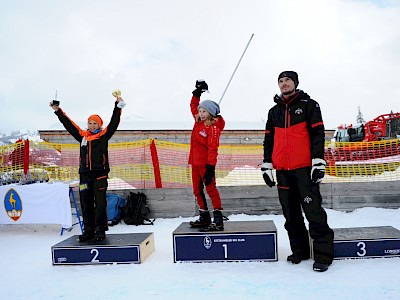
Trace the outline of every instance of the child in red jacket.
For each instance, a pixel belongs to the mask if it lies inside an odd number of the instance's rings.
[[[190,223],[191,227],[202,228],[213,231],[223,230],[223,226],[222,205],[220,195],[216,187],[215,174],[215,168],[217,161],[220,133],[224,129],[225,123],[224,119],[219,115],[220,111],[219,105],[213,101],[209,100],[205,100],[200,103],[201,94],[209,88],[207,84],[203,79],[196,81],[196,89],[191,93],[193,94],[190,105],[192,114],[195,120],[195,123],[192,131],[190,149],[189,162],[192,166],[192,177],[193,191],[199,206],[199,219]],[[214,218],[214,222],[212,224],[204,192],[204,185],[211,200],[214,210],[213,214]]]

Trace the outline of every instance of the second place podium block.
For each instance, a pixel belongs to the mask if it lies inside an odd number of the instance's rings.
[[[119,264],[126,263],[135,263],[140,264],[149,256],[154,252],[154,237],[153,233],[130,233],[126,234],[111,234],[107,235],[106,239],[100,242],[79,242],[77,234],[51,247],[53,261],[53,265],[66,265],[89,264],[110,264],[115,263]]]

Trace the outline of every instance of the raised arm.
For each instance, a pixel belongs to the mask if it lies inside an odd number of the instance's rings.
[[[198,107],[200,103],[200,98],[202,93],[208,90],[208,86],[206,82],[204,80],[200,79],[198,80],[197,80],[195,85],[195,89],[192,93],[193,96],[192,97],[190,104],[191,112],[195,120],[196,120],[196,116],[198,115]]]
[[[116,99],[111,119],[109,124],[106,129],[107,130],[105,136],[109,139],[110,139],[117,129],[119,125],[120,121],[120,117],[122,112],[122,109],[125,105],[125,103],[121,97],[121,91],[119,90],[115,90],[112,94]]]
[[[50,102],[50,106],[54,111],[60,121],[63,125],[66,130],[79,142],[83,141],[82,140],[82,130],[75,122],[71,120],[59,106],[59,104],[56,105],[52,102]]]

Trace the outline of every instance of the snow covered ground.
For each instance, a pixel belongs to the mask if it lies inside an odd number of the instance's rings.
[[[0,266],[2,273],[0,283],[0,299],[175,299],[319,299],[399,299],[400,289],[398,278],[400,267],[400,258],[364,259],[335,261],[327,272],[319,273],[312,271],[312,260],[302,262],[298,265],[292,265],[286,262],[286,258],[290,253],[289,243],[283,226],[284,220],[282,215],[264,215],[260,216],[232,215],[229,221],[273,220],[278,230],[278,262],[177,263],[173,263],[172,232],[183,222],[193,218],[157,219],[154,226],[131,226],[120,224],[110,228],[109,233],[154,232],[155,250],[142,264],[112,265],[52,266],[51,247],[73,235],[79,234],[78,227],[60,237],[60,225],[0,225]],[[330,226],[334,228],[375,226],[392,226],[400,230],[400,209],[363,208],[350,213],[327,210]]]

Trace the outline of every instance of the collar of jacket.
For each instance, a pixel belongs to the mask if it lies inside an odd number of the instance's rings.
[[[89,130],[81,132],[81,135],[86,138],[87,141],[90,141],[98,139],[106,133],[106,129],[104,129],[99,132],[100,133],[92,134]]]
[[[285,99],[283,95],[281,93],[279,96],[277,95],[274,96],[274,102],[284,105],[292,104],[301,100],[301,99],[305,99],[310,98],[304,91],[300,90],[296,90],[296,93],[288,98],[289,99]]]
[[[216,115],[218,116],[214,117],[214,122],[215,123],[211,124],[216,126],[221,130],[219,131],[223,131],[225,126],[225,122],[224,118],[220,115]],[[204,126],[208,127],[211,125],[207,125],[204,121],[199,120],[195,122],[198,124],[203,124]]]

